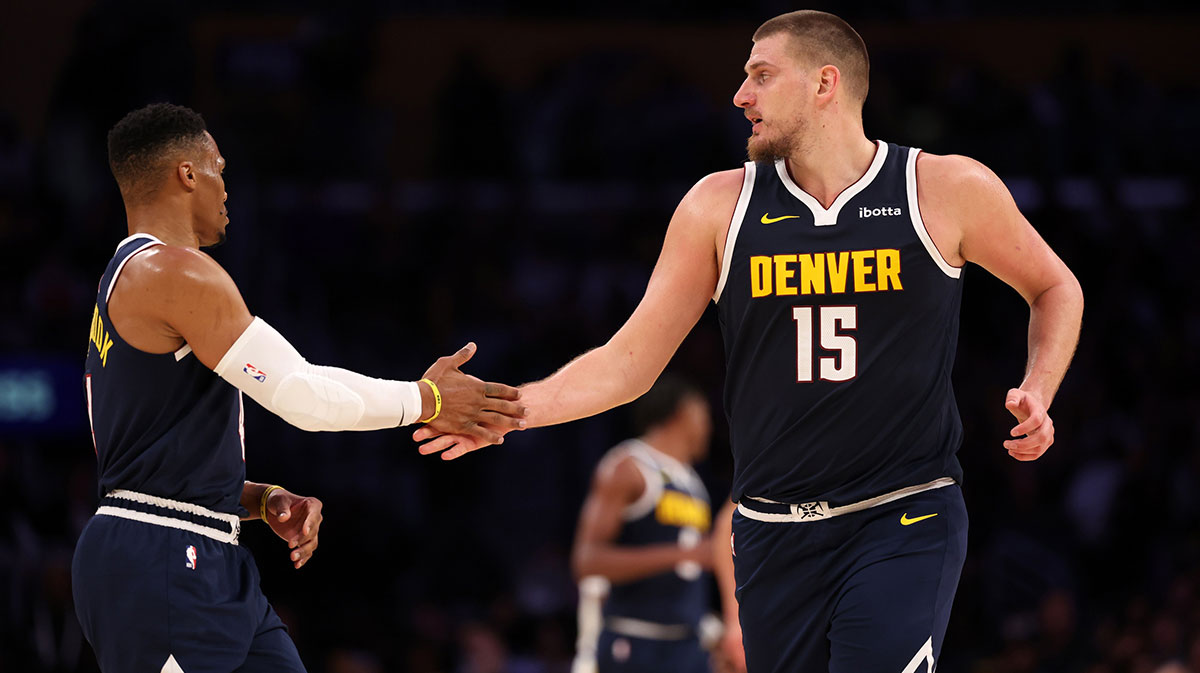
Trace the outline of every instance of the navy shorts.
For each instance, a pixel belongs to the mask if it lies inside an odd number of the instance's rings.
[[[260,591],[258,570],[250,553],[242,547],[195,532],[197,524],[189,522],[187,530],[97,513],[89,522],[78,540],[72,564],[73,591],[76,612],[83,631],[95,651],[101,670],[107,673],[301,673],[305,670],[285,627]]]
[[[596,648],[597,673],[711,673],[708,653],[701,646],[697,637],[679,640],[657,640],[616,634],[606,629],[600,635]]]
[[[911,495],[867,509],[816,520],[793,522],[767,522],[751,519],[738,510],[733,517],[735,572],[748,673],[931,673],[941,649],[966,552],[967,516],[959,486],[952,485]],[[744,499],[741,503],[757,512],[770,511],[770,506]],[[805,514],[804,504],[793,511]]]

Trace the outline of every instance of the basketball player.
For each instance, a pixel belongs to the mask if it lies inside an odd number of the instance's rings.
[[[581,611],[589,605],[586,578],[600,576],[610,585],[601,621],[581,615],[581,623],[603,623],[594,643],[582,643],[595,653],[595,671],[637,673],[706,673],[710,670],[707,652],[701,647],[698,627],[708,608],[707,578],[702,571],[711,566],[713,555],[707,534],[712,520],[708,492],[691,465],[706,456],[711,429],[709,405],[701,392],[680,378],[667,373],[635,404],[633,411],[635,429],[640,435],[611,449],[599,463],[581,513],[572,558],[575,574],[581,581]]]
[[[75,605],[80,622],[104,672],[304,671],[294,645],[260,590],[254,559],[238,544],[239,518],[263,518],[290,544],[292,561],[301,568],[316,547],[321,504],[269,486],[245,481],[242,392],[302,430],[371,430],[424,421],[444,432],[469,433],[486,442],[501,436],[478,425],[479,421],[510,429],[521,424],[517,390],[464,375],[458,368],[474,353],[474,344],[436,362],[418,383],[375,379],[340,369],[309,364],[275,329],[250,313],[230,276],[200,248],[223,241],[227,224],[222,157],[201,116],[184,107],[158,103],[127,114],[108,134],[109,159],[126,207],[130,236],[119,244],[99,284],[86,363],[86,392],[98,464],[101,506],[79,537],[72,568]]]
[[[933,671],[941,646],[965,553],[967,519],[960,490],[961,470],[955,455],[963,436],[951,384],[964,265],[973,262],[1014,288],[1030,305],[1027,367],[1020,385],[1008,391],[1003,405],[1017,420],[1003,446],[1016,461],[1036,461],[1055,440],[1048,409],[1072,357],[1080,329],[1083,301],[1078,281],[1018,210],[1006,187],[991,170],[966,156],[940,156],[865,137],[861,112],[868,89],[868,57],[862,38],[843,20],[824,12],[800,11],[775,17],[758,28],[735,101],[752,125],[745,167],[706,176],[684,197],[669,226],[663,248],[644,297],[626,324],[605,344],[523,391],[530,427],[575,420],[632,400],[648,389],[711,299],[716,302],[727,358],[726,404],[735,463],[733,545],[746,662],[751,673],[829,671],[836,673]],[[481,446],[472,436],[440,436],[434,428],[416,431],[424,453],[445,450],[451,459]]]

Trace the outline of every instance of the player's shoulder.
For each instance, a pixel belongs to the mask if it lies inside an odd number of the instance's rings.
[[[597,490],[628,495],[633,494],[639,494],[645,485],[645,479],[633,453],[627,446],[619,445],[608,452],[600,461],[596,468],[593,479],[593,488]]]
[[[129,260],[123,273],[124,280],[141,281],[152,283],[157,286],[167,285],[198,286],[231,282],[227,273],[212,257],[198,249],[164,244],[150,247]]]
[[[741,192],[745,174],[745,167],[711,173],[698,180],[681,201],[679,210],[697,218],[709,218],[716,222],[727,222],[728,216],[732,212]]]
[[[941,191],[949,190],[953,191],[987,189],[1003,185],[997,175],[983,163],[973,158],[958,154],[943,155],[921,152],[916,161],[918,186]]]

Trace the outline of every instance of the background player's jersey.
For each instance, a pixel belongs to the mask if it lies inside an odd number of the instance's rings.
[[[711,528],[711,505],[703,482],[692,468],[636,439],[631,439],[612,449],[603,460],[610,461],[630,457],[644,477],[645,489],[641,497],[625,509],[623,527],[615,543],[623,547],[667,543],[695,546]],[[668,572],[627,583],[613,585],[604,606],[604,615],[632,618],[664,624],[697,625],[708,608],[708,583],[699,567],[684,566]]]
[[[150,235],[140,234],[127,238],[118,247],[100,282],[93,316],[86,365],[85,385],[98,465],[100,496],[119,488],[203,506],[219,512],[242,513],[239,502],[245,476],[241,393],[202,364],[186,345],[176,353],[150,354],[126,344],[111,324],[107,303],[114,285],[126,261],[140,250],[163,243]]]
[[[727,360],[725,401],[735,462],[734,499],[747,495],[787,502],[827,500],[833,505],[845,504],[945,476],[962,479],[956,456],[962,432],[951,383],[959,319],[962,271],[945,263],[921,221],[916,192],[915,165],[918,150],[880,142],[868,173],[840,194],[828,210],[793,183],[783,161],[746,164],[746,178],[730,227],[716,295]]]

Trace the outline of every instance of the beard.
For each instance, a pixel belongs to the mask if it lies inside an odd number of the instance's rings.
[[[779,128],[777,134],[770,139],[752,135],[747,141],[747,155],[750,161],[757,162],[773,162],[797,153],[804,128],[803,120],[797,120],[791,128]]]

